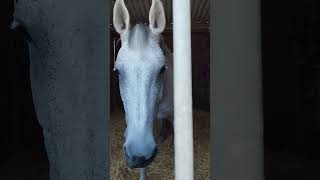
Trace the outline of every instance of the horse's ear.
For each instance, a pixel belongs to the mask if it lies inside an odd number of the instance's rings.
[[[163,5],[161,1],[162,0],[152,0],[152,3],[149,14],[149,26],[151,30],[154,34],[158,35],[163,32],[165,28],[166,22],[165,14]]]
[[[125,5],[124,0],[116,0],[115,5],[114,3],[113,16],[113,24],[115,29],[120,35],[124,33],[129,29],[130,25],[130,18],[128,10]]]

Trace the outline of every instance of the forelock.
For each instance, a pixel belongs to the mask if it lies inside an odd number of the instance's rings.
[[[137,24],[131,28],[129,32],[128,40],[128,44],[130,48],[134,49],[138,48],[142,48],[148,45],[148,41],[151,33],[148,27],[147,27],[143,24]]]

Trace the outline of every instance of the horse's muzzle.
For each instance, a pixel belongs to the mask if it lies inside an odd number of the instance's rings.
[[[143,168],[147,166],[152,163],[153,160],[157,153],[157,149],[156,147],[151,157],[147,159],[146,158],[142,156],[143,157],[139,157],[135,156],[131,158],[125,153],[126,158],[128,167],[131,169],[139,168]]]

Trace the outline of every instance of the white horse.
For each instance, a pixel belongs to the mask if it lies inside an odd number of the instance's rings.
[[[161,0],[152,0],[152,3],[149,14],[149,26],[142,24],[131,25],[129,13],[125,5],[124,0],[116,0],[113,12],[113,24],[115,29],[120,35],[122,45],[118,53],[114,67],[114,71],[118,74],[121,99],[122,99],[124,107],[126,124],[124,150],[127,163],[130,168],[140,168],[140,179],[145,179],[145,167],[151,163],[156,154],[157,150],[156,143],[162,142],[165,138],[166,130],[164,125],[165,119],[172,124],[173,114],[173,89],[172,54],[166,46],[161,34],[165,28],[166,20],[163,6]],[[153,129],[154,123],[157,119],[161,121],[161,126],[160,135],[156,142],[154,138]]]

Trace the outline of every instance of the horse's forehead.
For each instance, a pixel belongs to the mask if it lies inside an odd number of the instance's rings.
[[[147,47],[144,49],[135,49],[125,48],[122,52],[121,50],[120,58],[118,58],[117,63],[122,66],[136,65],[141,66],[156,66],[164,64],[165,58],[163,54],[161,51],[161,49],[157,50],[156,48]]]

